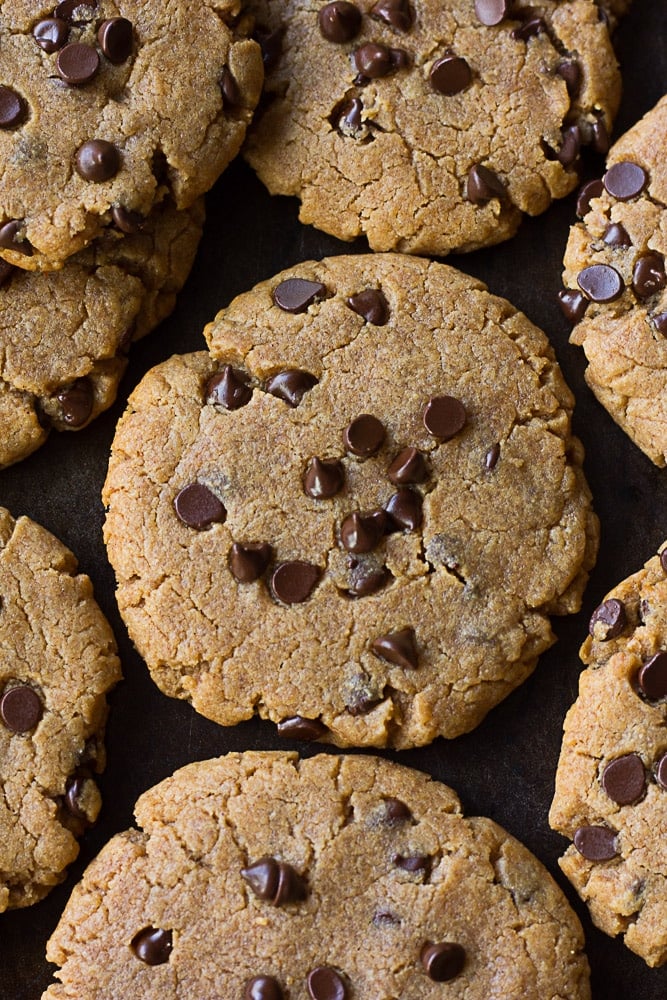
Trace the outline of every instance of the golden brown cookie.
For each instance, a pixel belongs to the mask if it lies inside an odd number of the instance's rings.
[[[340,745],[413,746],[468,731],[534,669],[538,655],[553,642],[548,615],[575,612],[597,548],[597,523],[581,468],[582,448],[570,431],[571,398],[545,336],[506,301],[491,296],[481,283],[439,263],[392,254],[333,258],[296,266],[237,298],[205,331],[211,351],[173,358],[148,374],[136,389],[117,431],[103,497],[109,509],[104,534],[118,583],[117,601],[134,641],[163,692],[188,700],[203,714],[228,726],[257,713],[276,722],[285,737],[330,740]]]
[[[626,945],[653,967],[667,962],[667,545],[660,553],[647,562],[643,569],[614,588],[592,615],[589,635],[580,652],[587,669],[581,674],[578,698],[566,717],[564,739],[556,779],[556,789],[550,815],[551,826],[573,840],[559,864],[589,907],[594,923],[610,935],[622,934]]]
[[[48,958],[62,967],[43,1000],[190,1000],[196,997],[263,1000],[373,1000],[382,997],[482,1000],[589,999],[588,970],[579,922],[546,870],[521,844],[487,818],[463,818],[455,792],[420,773],[373,757],[318,756],[303,761],[291,753],[244,753],[191,764],[141,796],[136,807],[137,828],[115,836],[88,869],[69,902],[48,947]]]

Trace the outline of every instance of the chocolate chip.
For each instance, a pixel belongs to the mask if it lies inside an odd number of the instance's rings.
[[[337,460],[321,460],[314,456],[308,464],[303,481],[304,492],[313,499],[327,499],[337,494],[343,486],[345,473],[342,463]]]
[[[204,392],[205,403],[213,405],[219,405],[230,411],[238,409],[247,404],[252,397],[253,389],[248,383],[245,374],[229,365],[224,365],[221,372],[211,377],[206,384]]]
[[[43,50],[49,54],[59,50],[66,44],[69,33],[69,26],[65,20],[57,17],[53,17],[44,19],[38,22],[33,29],[33,37],[35,41]]]
[[[382,701],[382,697],[359,692],[350,696],[345,705],[346,710],[351,716],[355,717],[367,714]]]
[[[509,4],[508,0],[475,0],[475,12],[479,21],[486,26],[493,26],[499,24],[507,15]]]
[[[0,701],[0,716],[6,727],[16,733],[25,733],[35,728],[42,716],[43,709],[41,700],[34,689],[24,684],[5,689]]]
[[[641,757],[635,753],[630,753],[615,759],[606,766],[601,777],[601,784],[608,796],[619,805],[628,805],[636,803],[643,797],[645,789],[645,770]]]
[[[383,510],[378,509],[368,512],[355,512],[347,516],[342,522],[340,532],[341,543],[346,550],[355,553],[363,553],[372,551],[376,546],[385,533],[387,525],[387,516]]]
[[[423,454],[414,447],[406,447],[393,460],[388,469],[387,474],[390,481],[397,485],[417,484],[427,479],[429,472],[426,460]]]
[[[76,152],[75,161],[76,170],[83,179],[97,183],[103,182],[111,179],[118,173],[121,163],[121,158],[118,149],[111,143],[105,140],[96,139],[83,143]]]
[[[296,715],[296,716],[284,719],[277,724],[277,733],[279,737],[295,739],[307,742],[315,741],[322,737],[327,731],[327,726],[318,719],[311,719]]]
[[[414,15],[412,9],[408,0],[378,0],[371,9],[369,13],[372,18],[382,21],[390,27],[398,31],[405,32],[411,28],[414,21]]]
[[[165,964],[169,959],[173,947],[172,932],[148,926],[135,935],[131,942],[131,947],[137,957],[146,964],[150,966]]]
[[[466,412],[462,403],[454,397],[446,395],[431,398],[424,408],[422,417],[425,428],[431,435],[442,441],[448,441],[462,430],[466,422]]]
[[[389,663],[408,669],[415,669],[419,666],[415,633],[413,627],[407,627],[400,630],[387,633],[378,637],[372,641],[371,648],[375,655]]]
[[[9,128],[18,124],[25,118],[26,112],[26,106],[23,100],[15,91],[8,87],[4,86],[0,86],[0,128]]]
[[[133,234],[139,231],[142,227],[145,221],[144,217],[139,213],[131,211],[120,205],[114,205],[110,208],[113,221],[117,228],[126,234]]]
[[[363,133],[362,120],[363,105],[361,100],[355,97],[338,103],[334,109],[329,119],[332,125],[345,136],[354,137],[358,137]]]
[[[423,505],[421,494],[407,487],[403,487],[393,494],[386,504],[385,509],[389,517],[391,526],[399,530],[412,531],[416,530],[422,523],[423,513],[422,509]]]
[[[481,164],[475,164],[469,169],[466,186],[466,198],[475,205],[481,205],[495,198],[503,199],[507,194],[505,186],[496,173]]]
[[[226,510],[223,504],[208,487],[201,483],[195,482],[183,488],[175,497],[174,506],[179,519],[188,526],[201,531],[214,523],[223,523],[226,518]]]
[[[558,298],[561,310],[567,319],[574,324],[580,321],[583,317],[588,306],[588,300],[581,292],[571,289],[563,289],[558,294]]]
[[[422,947],[420,955],[421,964],[430,978],[436,982],[445,982],[456,978],[463,970],[466,956],[465,949],[457,943],[451,942],[440,942],[442,943],[426,944]]]
[[[511,39],[526,41],[542,32],[546,31],[546,22],[541,18],[530,18],[518,27],[510,32]]]
[[[283,1000],[283,993],[279,983],[274,977],[261,975],[254,977],[246,983],[244,993],[244,1000]]]
[[[583,268],[576,278],[580,288],[589,299],[596,302],[605,303],[615,300],[623,293],[624,287],[623,279],[617,270],[609,265],[599,264]]]
[[[663,312],[652,316],[652,322],[657,332],[667,337],[667,312]]]
[[[408,64],[407,53],[399,49],[392,49],[380,44],[369,42],[358,48],[353,55],[354,64],[359,74],[366,79],[376,79],[384,77]]]
[[[241,104],[241,93],[238,85],[228,66],[225,66],[222,71],[220,79],[220,87],[225,110],[233,110],[239,108]]]
[[[24,220],[11,220],[0,226],[0,247],[18,252],[26,256],[32,256],[33,252],[33,247],[27,239],[21,237],[25,230]]]
[[[576,214],[582,219],[590,209],[592,200],[601,196],[604,190],[604,186],[601,179],[594,179],[583,185],[579,191],[577,198],[576,209]]]
[[[100,60],[97,50],[89,45],[78,43],[70,43],[60,50],[56,62],[56,69],[62,80],[70,85],[77,86],[88,83],[97,75],[100,64]]]
[[[615,248],[632,246],[631,239],[622,224],[610,224],[606,229],[603,235],[603,240],[607,245]]]
[[[367,566],[362,564],[354,568],[352,572],[349,586],[347,592],[350,597],[357,598],[369,596],[384,588],[391,579],[391,575],[386,567],[378,568]]]
[[[258,898],[269,901],[276,906],[305,899],[307,895],[307,884],[301,875],[288,863],[277,861],[274,857],[265,856],[241,871],[241,875]]]
[[[665,753],[658,760],[655,767],[655,776],[657,784],[661,786],[663,789],[667,789],[667,753]]]
[[[87,820],[87,814],[81,807],[80,803],[82,795],[84,791],[85,778],[78,776],[68,778],[65,788],[64,804],[71,815],[77,819],[83,820]]]
[[[62,421],[70,428],[80,428],[89,420],[93,411],[94,397],[94,391],[93,386],[89,379],[83,378],[78,380],[72,385],[57,392],[56,397],[60,405]]]
[[[389,308],[385,297],[379,289],[367,289],[348,298],[345,303],[356,313],[361,316],[369,323],[376,326],[383,326],[389,321]]]
[[[17,269],[6,261],[0,258],[0,287],[6,284],[13,272]]]
[[[564,80],[568,94],[571,98],[575,97],[579,91],[581,83],[581,65],[575,60],[569,59],[561,61],[556,67],[556,73]]]
[[[603,861],[612,859],[617,855],[616,832],[605,826],[594,825],[579,827],[574,833],[573,841],[575,847],[582,856],[591,861]]]
[[[305,393],[318,383],[318,379],[308,372],[297,369],[287,369],[272,376],[265,384],[265,390],[271,394],[281,399],[293,408],[297,407],[302,400]]]
[[[78,25],[82,25],[93,19],[95,15],[95,0],[91,2],[86,2],[86,0],[65,0],[57,5],[54,12],[54,16],[64,19]]]
[[[608,641],[618,637],[626,627],[627,617],[624,605],[621,601],[613,598],[607,600],[597,607],[590,618],[589,627],[589,633],[597,641]]]
[[[493,471],[497,463],[500,456],[500,443],[495,443],[486,453],[484,461],[484,468],[488,471]]]
[[[387,797],[384,801],[384,825],[393,826],[412,820],[412,813],[408,806],[400,800],[394,797]]]
[[[386,910],[376,910],[372,918],[372,922],[374,926],[378,928],[387,927],[393,927],[400,926],[401,921],[393,912]]]
[[[667,575],[667,547],[660,553],[660,561],[663,572]]]
[[[659,701],[667,698],[667,652],[660,651],[649,659],[639,670],[638,679],[639,688],[648,699],[654,701]]]
[[[266,75],[278,66],[282,52],[282,40],[285,28],[281,27],[272,32],[262,26],[258,26],[255,30],[255,37],[261,49],[264,68]]]
[[[657,253],[650,253],[639,258],[636,262],[633,269],[632,287],[638,298],[643,299],[647,298],[664,288],[667,283],[667,276],[665,272],[665,262],[663,256]]]
[[[629,200],[640,194],[648,182],[648,176],[643,168],[631,161],[622,161],[609,168],[603,178],[604,186],[609,194],[621,201]]]
[[[325,295],[327,286],[319,282],[298,278],[290,278],[281,282],[273,291],[273,302],[284,311],[294,314],[306,311],[310,305]]]
[[[312,593],[320,579],[321,571],[319,567],[305,561],[295,560],[278,564],[271,577],[271,588],[275,598],[285,604],[289,605],[306,601]]]
[[[581,132],[578,126],[574,125],[563,129],[561,146],[556,157],[561,164],[566,168],[572,165],[576,160],[579,154],[581,146]]]
[[[344,980],[339,973],[329,966],[320,966],[309,972],[307,979],[308,992],[312,1000],[344,1000],[348,995]]]
[[[116,17],[103,21],[98,30],[97,36],[98,42],[103,53],[112,64],[121,64],[127,60],[132,53],[133,45],[133,30],[132,23],[124,17]]]
[[[231,547],[228,561],[230,571],[237,581],[243,583],[253,582],[260,578],[270,563],[273,554],[271,546],[267,543],[251,543],[244,545],[233,543]]]
[[[472,80],[472,73],[466,59],[452,54],[448,54],[434,62],[429,75],[430,83],[434,90],[448,96],[456,94],[467,88]]]
[[[320,9],[318,17],[320,32],[328,41],[336,43],[345,43],[356,37],[360,30],[362,18],[359,9],[352,3],[345,0],[335,0]]]
[[[385,428],[378,418],[370,414],[363,414],[351,421],[343,433],[344,447],[351,453],[360,457],[369,457],[378,451],[385,438]]]
[[[429,855],[410,855],[406,856],[400,855],[395,855],[392,860],[396,867],[410,873],[417,873],[421,872],[427,875],[431,873],[432,859]]]
[[[592,136],[591,144],[595,152],[603,156],[607,154],[610,148],[610,139],[608,130],[603,120],[597,120],[592,126],[591,132]]]

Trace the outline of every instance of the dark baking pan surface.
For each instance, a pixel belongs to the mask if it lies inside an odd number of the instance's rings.
[[[205,348],[202,327],[235,295],[298,261],[367,249],[363,240],[349,246],[298,223],[296,201],[270,198],[245,165],[237,161],[209,195],[207,227],[194,270],[171,318],[131,351],[130,366],[114,408],[78,434],[53,434],[45,447],[24,462],[0,473],[0,505],[39,521],[72,549],[93,581],[98,601],[114,626],[126,679],[111,696],[107,769],[100,783],[105,804],[98,825],[83,837],[81,855],[64,884],[37,906],[0,915],[0,1000],[37,1000],[52,980],[52,967],[45,962],[45,944],[82,869],[113,834],[133,824],[132,806],[140,793],[184,764],[235,750],[285,748],[273,725],[256,719],[226,730],[195,714],[187,704],[165,698],[151,682],[145,666],[131,645],[115,607],[113,578],[102,542],[103,512],[100,495],[115,425],[129,393],[147,369],[171,355]],[[653,971],[621,944],[598,932],[556,864],[566,842],[547,827],[563,717],[576,694],[579,670],[578,648],[586,633],[588,618],[605,592],[644,563],[667,536],[667,470],[658,470],[618,429],[583,383],[584,353],[568,344],[569,328],[557,305],[563,251],[574,212],[573,195],[537,219],[525,221],[516,239],[487,251],[449,258],[449,262],[486,282],[491,291],[509,299],[549,335],[576,401],[574,425],[587,450],[585,469],[602,527],[601,548],[579,615],[553,621],[559,641],[541,660],[535,674],[492,713],[476,731],[453,742],[437,741],[430,747],[385,756],[428,772],[457,790],[468,813],[490,816],[527,845],[555,876],[580,916],[586,933],[594,1000],[667,1000],[667,967]],[[654,105],[667,89],[667,5],[661,0],[637,0],[616,34],[617,48],[624,78],[624,97],[615,135],[619,135]],[[305,755],[327,748],[300,746]],[[602,171],[602,162],[589,165],[589,173]]]

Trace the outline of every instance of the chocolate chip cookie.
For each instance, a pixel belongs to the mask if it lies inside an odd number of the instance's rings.
[[[104,532],[118,583],[118,603],[134,641],[163,692],[190,700],[199,712],[227,726],[257,714],[274,721],[285,738],[330,740],[340,745],[413,746],[468,731],[534,669],[538,655],[553,642],[548,615],[575,612],[597,547],[597,523],[581,468],[582,448],[569,429],[572,400],[545,336],[507,302],[491,296],[481,283],[442,265],[398,254],[340,257],[300,265],[240,296],[204,331],[211,351],[172,358],[143,378],[117,430],[103,497],[109,509]]]
[[[664,260],[667,253],[667,164],[662,153],[667,122],[667,98],[663,98],[643,119],[620,138],[610,151],[604,176],[585,185],[578,198],[578,212],[582,219],[571,231],[564,259],[564,289],[560,294],[562,310],[574,326],[570,341],[584,348],[588,363],[586,381],[611,416],[658,467],[667,464],[667,279]]]
[[[113,634],[93,598],[89,577],[76,574],[77,564],[73,554],[45,530],[24,516],[15,521],[5,509],[0,508],[0,784],[0,911],[33,904],[64,878],[64,869],[78,854],[77,838],[98,815],[101,800],[93,776],[104,768],[103,730],[107,712],[105,694],[121,677]]]
[[[425,775],[373,757],[321,755],[301,761],[295,754],[248,752],[188,765],[140,797],[135,811],[138,827],[115,836],[85,873],[48,945],[48,958],[62,967],[44,1000],[191,1000],[195,997],[225,997],[252,1000],[337,1000],[387,997],[528,1000],[556,997],[585,1000],[591,996],[581,928],[560,890],[536,858],[496,824],[484,818],[464,818],[455,792]]]
[[[619,97],[619,77],[607,30],[592,0],[523,4],[492,0],[358,0],[354,3],[250,0],[265,54],[267,102],[245,148],[247,158],[271,192],[301,198],[300,219],[347,241],[364,233],[373,249],[441,254],[500,242],[514,234],[524,213],[537,215],[576,186],[580,147],[589,144],[605,152]]]
[[[240,0],[203,0],[197,3],[148,4],[135,0],[63,0],[59,4],[15,2],[3,5],[0,35],[0,257],[23,269],[51,269],[60,267],[64,259],[83,248],[107,226],[123,232],[169,193],[180,210],[188,207],[210,187],[239,148],[260,92],[263,73],[259,46],[247,37]]]
[[[564,736],[550,818],[551,825],[573,841],[559,864],[589,907],[594,922],[609,935],[623,934],[625,944],[653,967],[667,962],[667,629],[667,544],[642,569],[611,591],[590,618],[590,634],[580,652],[587,669],[581,674],[578,698],[566,717]]]
[[[0,468],[26,457],[44,442],[52,426],[59,430],[79,430],[113,403],[131,343],[148,332],[170,312],[193,261],[203,224],[203,203],[201,199],[191,208],[180,212],[167,203],[157,207],[139,229],[123,238],[110,232],[67,261],[61,272],[30,273],[0,262]]]

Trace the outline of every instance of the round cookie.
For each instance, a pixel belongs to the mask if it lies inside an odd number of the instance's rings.
[[[565,718],[564,735],[550,817],[551,826],[573,841],[559,864],[588,906],[595,924],[610,935],[622,934],[626,945],[653,967],[667,962],[667,655],[667,545],[638,572],[613,589],[592,615],[589,635],[582,647],[581,656],[587,668],[580,677],[579,696]]]
[[[664,467],[667,462],[667,278],[664,271],[667,251],[667,166],[661,152],[667,127],[667,98],[663,98],[645,117],[618,140],[610,151],[604,177],[584,186],[577,205],[582,220],[571,229],[564,260],[564,291],[560,293],[562,310],[574,325],[571,342],[583,347],[588,364],[585,374],[587,383],[611,416],[656,465]]]
[[[148,4],[137,0],[66,0],[56,5],[19,0],[3,6],[0,28],[0,159],[4,165],[0,179],[0,256],[26,270],[60,268],[63,260],[84,247],[107,226],[126,232],[129,219],[146,215],[169,193],[180,210],[188,207],[210,187],[239,149],[261,88],[262,72],[260,47],[248,38],[239,0],[203,0],[197,3]]]
[[[45,530],[24,516],[15,521],[5,509],[0,508],[0,784],[0,911],[35,903],[64,878],[64,869],[78,854],[77,838],[97,816],[101,803],[93,775],[103,770],[105,760],[102,742],[107,711],[105,694],[120,678],[120,667],[112,632],[95,602],[89,577],[76,574],[77,564],[73,554]]]
[[[145,335],[173,310],[176,295],[187,278],[200,238],[204,214],[203,199],[181,213],[168,203],[155,209],[139,231],[121,238],[111,231],[66,262],[61,272],[28,273],[0,261],[0,468],[26,457],[45,441],[52,426],[59,430],[79,430],[114,402],[131,342]]]
[[[248,135],[245,155],[272,194],[296,195],[301,199],[300,219],[345,240],[365,234],[372,249],[443,255],[454,249],[465,251],[507,239],[515,233],[524,212],[536,216],[575,187],[580,146],[590,144],[605,153],[621,86],[607,29],[593,0],[510,5],[486,0],[358,0],[354,3],[250,0],[265,53],[267,103]]]
[[[282,1000],[370,1000],[378,997],[527,1000],[555,997],[584,1000],[590,997],[581,925],[549,874],[528,850],[489,819],[463,817],[455,792],[420,773],[373,757],[321,755],[301,761],[295,754],[248,752],[188,765],[141,796],[135,809],[139,828],[116,835],[83,875],[48,945],[48,958],[62,967],[44,1000],[189,1000],[197,996]]]
[[[339,745],[414,746],[467,731],[532,672],[539,654],[553,642],[548,615],[575,612],[597,549],[598,528],[581,468],[582,448],[569,430],[572,400],[545,336],[507,302],[490,295],[481,283],[441,264],[392,254],[333,258],[299,265],[241,295],[204,331],[212,352],[175,357],[145,375],[117,429],[103,498],[108,507],[105,537],[118,582],[117,600],[133,640],[164,693],[189,700],[200,713],[228,726],[257,713],[278,723],[284,737],[329,740]]]

